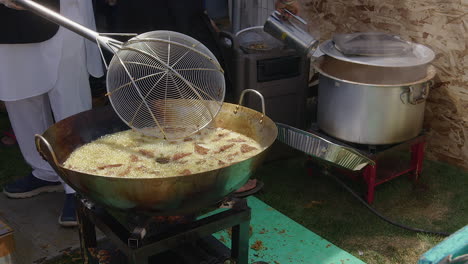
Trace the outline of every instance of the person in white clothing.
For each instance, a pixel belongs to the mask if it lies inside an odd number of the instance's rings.
[[[59,223],[64,226],[73,226],[77,225],[75,209],[74,190],[66,184],[62,184],[61,179],[48,163],[41,158],[35,147],[34,134],[41,134],[54,123],[80,112],[91,109],[92,100],[89,79],[90,74],[97,78],[104,74],[100,55],[96,45],[80,36],[64,28],[60,27],[52,37],[44,41],[36,43],[6,44],[0,44],[0,100],[5,102],[10,121],[23,156],[26,161],[32,168],[31,174],[4,186],[4,193],[11,198],[26,198],[45,192],[61,191],[65,190],[66,196],[62,212],[59,218]],[[92,1],[88,0],[60,0],[60,14],[94,30],[95,25]],[[11,8],[21,9],[10,0],[0,0],[2,4]]]

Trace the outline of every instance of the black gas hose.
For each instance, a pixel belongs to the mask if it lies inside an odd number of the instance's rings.
[[[326,170],[324,170],[324,174],[328,175],[354,196],[357,199],[368,209],[373,213],[383,220],[395,226],[411,231],[422,233],[437,235],[446,237],[451,235],[452,234],[447,232],[431,231],[425,230],[404,225],[387,218],[377,211],[371,206],[362,198],[348,186],[336,176]]]

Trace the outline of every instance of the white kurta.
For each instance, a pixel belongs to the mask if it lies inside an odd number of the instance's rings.
[[[34,143],[34,135],[42,133],[53,124],[53,119],[59,121],[71,115],[91,109],[91,93],[89,83],[89,74],[98,77],[103,75],[102,62],[96,45],[89,41],[66,29],[61,27],[53,38],[41,43],[8,45],[6,44],[0,45],[0,100],[5,101],[10,120],[23,156],[33,170],[33,175],[41,179],[49,181],[56,181],[60,179],[50,165],[39,156]],[[91,0],[61,0],[61,14],[94,30],[95,27],[94,17]],[[64,186],[67,193],[74,192],[70,187]]]

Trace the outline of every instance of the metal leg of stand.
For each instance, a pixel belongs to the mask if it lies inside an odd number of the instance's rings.
[[[231,257],[237,261],[236,264],[248,264],[249,239],[249,233],[250,221],[246,221],[238,225],[232,227]]]
[[[97,253],[97,247],[96,232],[94,224],[87,218],[86,213],[86,209],[82,202],[77,201],[77,213],[79,224],[79,231],[81,250],[82,257],[85,264],[99,264],[97,258],[95,257]]]
[[[374,200],[375,186],[377,171],[377,165],[373,166],[369,165],[365,167],[363,174],[365,180],[367,185],[367,190],[366,199],[368,203],[368,204],[372,204]]]
[[[423,141],[415,144],[411,146],[411,166],[413,170],[414,168],[413,175],[410,175],[410,176],[414,183],[417,182],[422,171],[423,162],[424,158],[424,152],[425,142]]]

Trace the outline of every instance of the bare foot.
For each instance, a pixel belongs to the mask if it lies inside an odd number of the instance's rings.
[[[247,191],[252,189],[256,187],[257,183],[257,180],[255,179],[249,179],[247,183],[242,186],[242,187],[235,191],[235,193],[239,193]]]

